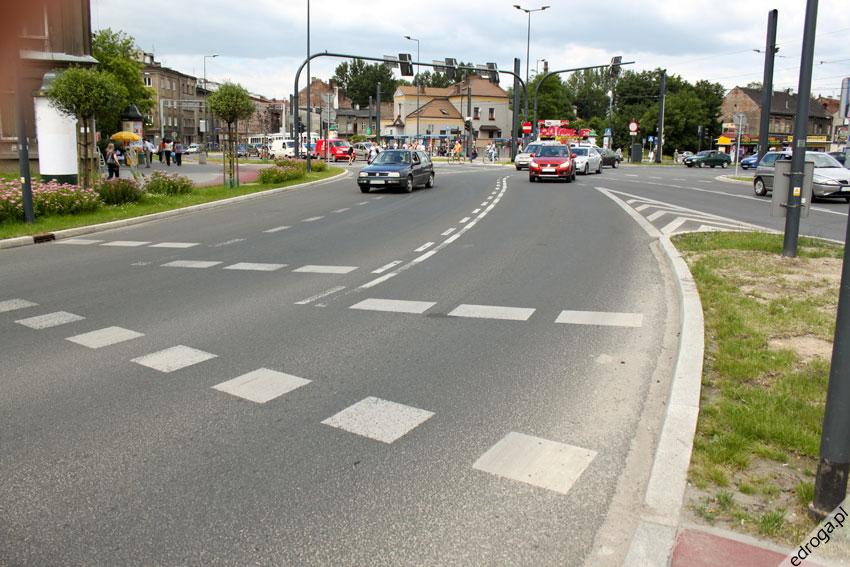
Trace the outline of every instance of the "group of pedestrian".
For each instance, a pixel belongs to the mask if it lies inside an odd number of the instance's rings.
[[[487,158],[491,163],[495,163],[498,153],[498,149],[495,142],[492,142],[487,145],[485,152],[486,151]]]
[[[178,139],[172,140],[168,138],[164,138],[160,143],[158,152],[159,156],[159,161],[161,164],[165,160],[166,165],[170,167],[173,158],[175,165],[180,166],[182,165],[182,156],[184,152],[184,148],[182,142]]]

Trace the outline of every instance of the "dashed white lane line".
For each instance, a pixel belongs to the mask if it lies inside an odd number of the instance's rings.
[[[38,304],[30,301],[18,298],[0,301],[0,313],[1,313],[37,306]]]
[[[449,313],[448,316],[459,317],[510,320],[527,321],[536,310],[533,308],[524,308],[467,304],[461,304]]]
[[[413,251],[415,252],[423,252],[435,244],[435,242],[428,242],[417,248]]]
[[[257,403],[265,403],[291,391],[310,383],[312,381],[299,377],[265,368],[261,368],[242,375],[238,377],[216,385],[212,387],[219,391]]]
[[[661,180],[662,178],[658,176],[649,176],[650,179]]]
[[[194,247],[199,245],[199,243],[183,242],[160,242],[162,243],[157,243],[150,246],[152,248],[157,248],[180,249],[186,249]]]
[[[237,243],[246,241],[246,238],[234,238],[225,241],[210,245],[209,247],[215,248],[227,246]]]
[[[384,196],[380,195],[381,196],[377,196],[373,197],[373,200],[379,200],[384,198]]]
[[[429,411],[374,397],[368,397],[321,422],[322,423],[351,433],[389,444],[400,438],[432,417],[434,413]]]
[[[357,266],[344,266],[322,265],[306,265],[292,271],[298,273],[311,273],[334,274],[347,274],[357,269]]]
[[[345,286],[336,286],[327,290],[315,295],[295,303],[297,305],[306,305],[318,300],[336,293],[345,289]]]
[[[396,260],[385,265],[371,272],[373,274],[379,274],[383,273],[392,268],[402,263],[402,260]]]
[[[204,261],[182,260],[176,260],[162,265],[162,267],[175,267],[182,268],[203,269],[212,267],[223,263],[219,261]]]
[[[597,453],[592,450],[514,432],[510,433],[493,446],[473,464],[473,468],[512,480],[529,484],[566,495],[593,460]]]
[[[468,217],[465,217],[459,221],[462,224],[464,224],[470,220],[472,218],[467,216]]]
[[[708,180],[697,180],[698,182],[705,183],[712,183],[712,181]]]
[[[86,318],[72,313],[61,311],[41,315],[17,320],[14,322],[32,329],[39,330],[55,327],[83,320]]]
[[[302,220],[301,222],[307,223],[308,222],[312,222],[320,220],[324,218],[324,216],[313,216],[315,217],[310,217]]]
[[[473,210],[471,214],[476,214],[480,212],[481,210],[481,208],[477,208]]]
[[[390,273],[383,275],[358,287],[361,289],[367,289],[373,287],[390,279],[399,274],[396,272],[390,272]]]
[[[638,175],[636,174],[624,174],[624,176],[631,177],[638,177]]]
[[[351,306],[350,309],[378,311],[406,313],[421,314],[436,304],[435,302],[385,299],[369,298]]]
[[[369,201],[362,201],[364,202],[360,202],[356,203],[356,206],[361,206],[370,204],[369,203]]]
[[[687,180],[682,178],[674,178],[671,180],[675,181],[680,182],[687,182]]]
[[[281,226],[273,228],[262,231],[265,233],[274,233],[292,228],[289,226]]]
[[[265,263],[256,263],[240,262],[225,267],[222,269],[229,270],[256,271],[263,271],[268,272],[275,271],[287,266],[287,264]]]
[[[420,263],[426,260],[437,253],[436,252],[435,250],[432,250],[427,252],[412,260],[413,263]]]
[[[101,329],[69,337],[65,340],[93,349],[96,349],[127,341],[144,336],[145,334],[116,326],[112,326]]]
[[[331,211],[331,213],[335,213],[337,214],[345,212],[351,209],[349,208],[351,207],[344,207],[346,208],[342,208]]]
[[[485,201],[486,202],[482,202],[479,206],[481,207],[485,207],[488,205],[491,198],[488,197]]]
[[[556,323],[586,325],[608,326],[631,327],[642,327],[643,315],[638,313],[599,312],[595,311],[575,311],[563,310],[555,321]]]
[[[143,246],[151,244],[151,241],[137,241],[121,240],[114,241],[106,242],[102,243],[101,246],[116,247],[136,247]]]
[[[441,236],[448,236],[452,234],[456,229],[456,227],[453,227],[441,233]]]
[[[59,244],[78,245],[91,245],[101,243],[105,241],[101,240],[93,239],[75,238],[71,238],[73,239],[61,240],[58,242]]]
[[[169,373],[184,368],[218,357],[217,355],[182,345],[169,348],[132,359],[131,361],[143,366],[165,373]]]

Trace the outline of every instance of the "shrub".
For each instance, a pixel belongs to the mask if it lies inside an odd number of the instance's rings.
[[[305,171],[304,167],[284,167],[277,166],[266,168],[260,170],[258,178],[259,182],[263,184],[269,184],[280,183],[301,178],[305,175]]]
[[[137,202],[141,200],[145,191],[135,180],[124,178],[113,178],[115,179],[102,180],[96,184],[95,190],[100,197],[101,201],[108,205],[119,205],[127,203]]]
[[[317,160],[313,160],[311,163],[311,170],[317,172],[327,171],[327,164],[325,161]]]
[[[304,161],[299,161],[288,159],[279,159],[274,162],[277,167],[290,168],[295,168],[300,169],[306,171],[306,165]]]
[[[97,193],[91,189],[85,189],[77,185],[61,184],[55,181],[44,183],[33,180],[31,184],[32,188],[34,213],[38,216],[44,216],[54,214],[75,214],[95,210],[101,205],[101,201]],[[22,188],[20,180],[6,180],[0,179],[0,222],[9,221],[19,221],[24,219]]]
[[[161,172],[154,172],[146,184],[145,189],[152,193],[173,195],[176,194],[187,194],[192,192],[194,188],[194,184],[188,178],[174,174],[168,174]]]

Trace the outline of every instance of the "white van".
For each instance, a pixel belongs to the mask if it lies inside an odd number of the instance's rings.
[[[295,141],[291,139],[281,139],[280,138],[272,140],[269,151],[269,156],[271,159],[280,158],[290,158],[295,156]]]

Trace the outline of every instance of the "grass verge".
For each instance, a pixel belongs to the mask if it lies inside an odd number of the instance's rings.
[[[688,507],[695,520],[754,534],[786,544],[797,544],[814,525],[805,508],[811,499],[817,462],[834,329],[843,247],[825,242],[801,237],[798,259],[782,258],[782,236],[762,233],[695,233],[674,238],[674,243],[683,254],[697,282],[705,316],[706,341],[701,408],[689,474]]]
[[[280,187],[285,187],[328,178],[342,172],[342,168],[332,167],[322,172],[314,172],[300,179],[274,184],[245,184],[235,189],[226,188],[222,185],[196,188],[191,194],[170,195],[146,194],[141,202],[115,206],[104,206],[94,212],[76,215],[60,215],[37,218],[35,222],[29,225],[22,222],[0,223],[0,239],[44,233],[141,216],[263,191]]]

